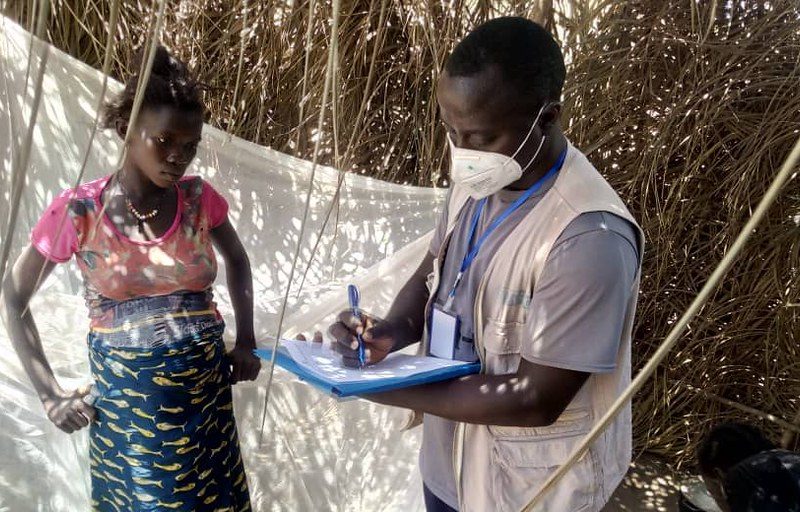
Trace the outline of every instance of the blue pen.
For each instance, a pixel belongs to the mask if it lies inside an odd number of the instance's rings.
[[[361,320],[361,316],[359,304],[360,295],[358,289],[355,285],[351,284],[348,287],[348,292],[350,307],[356,319]],[[357,334],[356,336],[358,344],[358,355],[359,367],[364,367],[366,364],[365,349],[365,345],[361,334]]]

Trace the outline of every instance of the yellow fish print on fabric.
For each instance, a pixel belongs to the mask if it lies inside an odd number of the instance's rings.
[[[173,493],[183,492],[187,492],[192,490],[196,487],[196,483],[192,482],[182,487],[174,487],[173,489]]]
[[[139,426],[132,421],[130,423],[130,427],[134,429],[138,432],[143,436],[147,438],[154,438],[156,437],[154,433],[150,431]]]
[[[136,415],[142,418],[150,420],[154,422],[156,421],[156,416],[154,415],[149,414],[142,410],[141,408],[136,407],[131,410],[135,415]]]
[[[146,447],[139,444],[132,444],[131,447],[134,451],[144,455],[155,455],[159,457],[163,457],[163,452],[159,451],[153,451]]]
[[[132,478],[134,482],[140,485],[147,486],[155,486],[161,489],[164,489],[163,483],[160,481],[153,480],[137,476],[133,476]]]
[[[155,467],[163,470],[172,472],[180,470],[183,466],[179,463],[174,463],[167,465],[163,465],[156,462],[155,461],[152,465]]]
[[[185,436],[173,441],[164,441],[160,444],[165,447],[168,446],[183,446],[189,443],[190,442],[190,438]]]
[[[132,389],[126,388],[122,390],[122,393],[130,397],[135,398],[140,398],[144,401],[146,402],[148,398],[153,395],[149,395],[142,393],[138,392]]]
[[[160,412],[166,412],[174,414],[176,414],[184,412],[184,408],[182,407],[165,407],[160,405],[158,408],[159,413]]]
[[[170,503],[164,502],[159,500],[157,503],[157,506],[175,510],[179,509],[184,505],[184,501],[168,502]]]
[[[165,377],[156,376],[151,379],[154,384],[164,387],[182,387],[183,384],[176,382]]]
[[[174,425],[166,422],[156,423],[156,428],[161,431],[165,431],[165,432],[177,429],[182,429],[180,430],[185,431],[185,427],[189,424],[187,422],[181,425]]]

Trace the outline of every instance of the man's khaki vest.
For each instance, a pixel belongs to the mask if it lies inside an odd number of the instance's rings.
[[[631,336],[641,271],[637,272],[626,315],[614,373],[592,374],[580,391],[555,423],[546,427],[527,428],[458,424],[454,446],[454,464],[461,512],[517,512],[529,502],[551,472],[565,461],[573,448],[607,410],[631,379]],[[474,317],[476,349],[481,360],[483,374],[512,374],[518,369],[522,344],[530,342],[524,334],[525,312],[531,301],[504,301],[510,292],[535,290],[551,248],[568,225],[581,214],[599,211],[614,213],[639,227],[617,194],[580,151],[569,144],[566,159],[554,185],[511,233],[492,258],[476,294]],[[615,420],[584,457],[547,496],[539,510],[550,512],[579,512],[600,510],[625,474],[631,461],[631,414],[629,406]],[[456,187],[449,196],[447,233],[429,280],[431,290],[437,290],[446,248],[459,213],[469,198],[467,192]],[[639,256],[643,255],[643,236],[639,228]],[[427,332],[419,349],[427,353]]]

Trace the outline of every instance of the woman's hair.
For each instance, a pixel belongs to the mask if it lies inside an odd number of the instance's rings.
[[[158,46],[154,57],[152,69],[148,82],[145,88],[141,109],[163,106],[172,106],[181,110],[205,112],[205,108],[202,98],[202,92],[203,86],[195,80],[184,63],[170,54],[167,49],[162,46]],[[115,98],[105,105],[102,121],[105,128],[114,128],[118,119],[129,122],[140,77],[137,73],[127,81],[124,90]],[[134,69],[140,70],[144,54],[141,49],[133,59]]]
[[[761,452],[774,449],[775,445],[766,438],[757,428],[741,423],[725,423],[714,428],[702,442],[698,451],[698,465],[701,472],[705,474],[714,474],[716,469],[724,473],[733,466],[746,459]]]

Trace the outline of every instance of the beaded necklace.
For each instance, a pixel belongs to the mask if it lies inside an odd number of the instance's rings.
[[[117,183],[122,191],[126,206],[129,211],[137,221],[140,233],[144,233],[144,224],[158,215],[159,211],[160,205],[166,193],[162,193],[157,199],[153,209],[150,211],[144,213],[137,209],[130,198],[130,195],[123,183],[121,177],[121,173],[117,173],[116,178]]]

